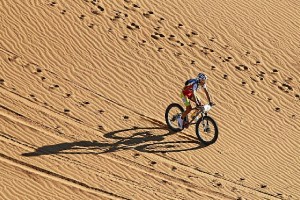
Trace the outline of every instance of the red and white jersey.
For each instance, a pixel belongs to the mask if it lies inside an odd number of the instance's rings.
[[[196,92],[199,88],[203,88],[206,89],[207,87],[205,83],[202,87],[199,83],[198,85],[198,80],[196,79],[191,79],[187,81],[186,80],[185,87],[183,89],[182,93],[190,99],[191,98],[192,98],[194,92]]]

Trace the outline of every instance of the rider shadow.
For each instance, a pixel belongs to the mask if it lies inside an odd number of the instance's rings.
[[[101,154],[120,151],[133,149],[141,152],[154,153],[159,153],[178,152],[196,150],[205,147],[205,146],[199,143],[196,139],[194,140],[163,142],[165,138],[171,135],[176,134],[176,132],[170,131],[164,127],[133,127],[133,128],[114,131],[102,135],[106,138],[115,140],[115,142],[82,141],[66,143],[62,143],[51,145],[43,146],[38,148],[35,152],[23,153],[22,155],[27,157],[36,156],[56,154]],[[156,130],[164,130],[169,131],[161,135],[152,133]],[[133,134],[127,134],[133,131]]]

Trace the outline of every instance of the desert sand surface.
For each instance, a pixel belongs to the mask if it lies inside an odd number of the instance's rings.
[[[180,0],[118,0],[114,1],[96,0],[28,0],[24,1],[0,0],[0,199],[180,199],[184,200],[229,199],[235,200],[274,199],[300,199],[300,11],[300,1],[293,0],[249,1],[228,0],[224,1]],[[166,107],[172,102],[182,104],[179,94],[186,80],[195,77],[200,71],[208,75],[207,85],[215,106],[209,114],[218,122],[219,138],[213,145],[203,146],[197,139],[194,125],[177,133],[168,130],[164,117]],[[207,102],[204,93],[199,93],[203,103]]]

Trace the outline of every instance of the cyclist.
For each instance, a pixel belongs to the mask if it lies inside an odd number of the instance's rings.
[[[207,98],[210,104],[211,104],[211,99],[209,94],[207,90],[206,81],[207,81],[207,77],[205,74],[201,73],[199,73],[197,77],[194,79],[190,79],[185,82],[185,85],[181,92],[180,96],[183,102],[186,107],[186,109],[178,119],[178,125],[182,130],[183,126],[183,119],[189,114],[192,109],[191,103],[190,100],[196,103],[196,106],[201,106],[201,102],[197,97],[195,94],[195,93],[198,89],[203,88]]]

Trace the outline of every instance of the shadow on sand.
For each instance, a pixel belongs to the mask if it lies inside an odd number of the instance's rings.
[[[35,156],[55,154],[100,154],[125,150],[133,149],[141,152],[156,153],[178,152],[195,150],[205,147],[197,140],[175,141],[164,142],[165,138],[171,135],[176,134],[176,132],[169,131],[166,127],[132,127],[134,128],[120,130],[111,132],[104,134],[104,137],[116,141],[110,142],[86,141],[81,141],[66,143],[62,143],[51,145],[43,146],[38,148],[35,152],[23,153],[22,156]],[[155,135],[152,132],[156,130],[164,130],[168,131],[165,134]],[[132,133],[128,137],[128,132]],[[122,136],[125,132],[127,136]]]

